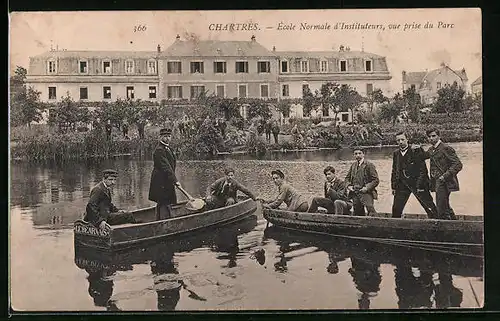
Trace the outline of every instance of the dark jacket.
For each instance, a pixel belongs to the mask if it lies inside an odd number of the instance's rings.
[[[328,184],[329,183],[325,182],[324,187],[324,197],[333,200],[339,200],[348,201],[347,192],[347,186],[345,182],[341,179],[337,177],[334,181],[330,188],[327,188]]]
[[[149,200],[153,201],[160,204],[176,204],[177,202],[175,187],[177,180],[175,173],[176,165],[176,157],[172,149],[161,143],[156,147],[153,155],[154,165],[151,178],[149,193]]]
[[[435,191],[436,180],[443,174],[446,183],[450,191],[459,191],[459,183],[457,173],[462,170],[463,166],[455,151],[452,147],[441,142],[437,147],[431,146],[428,151],[423,153],[425,158],[430,158],[431,190]]]
[[[213,184],[209,185],[206,192],[207,196],[212,195],[216,197],[221,197],[226,199],[231,197],[237,202],[237,193],[239,190],[254,200],[255,198],[254,194],[247,188],[240,183],[235,180],[232,181],[231,185],[223,185],[227,181],[226,177],[222,177],[214,182]]]
[[[103,182],[101,182],[92,189],[90,194],[90,198],[86,207],[86,212],[84,220],[90,222],[96,226],[98,226],[102,221],[106,221],[111,213],[118,212],[118,208],[112,203],[110,190],[105,186]]]
[[[371,193],[374,199],[377,199],[378,195],[376,189],[379,184],[379,178],[374,164],[366,160],[365,159],[358,169],[358,161],[353,162],[346,176],[345,183],[346,181],[347,186],[352,186],[361,188],[364,187],[367,189],[367,193]]]
[[[414,149],[409,147],[404,157],[398,149],[393,152],[393,159],[391,177],[391,189],[396,190],[407,189],[405,183],[408,184],[411,190],[420,189],[425,190],[429,190],[430,186],[428,170],[426,165],[424,152],[422,148]]]

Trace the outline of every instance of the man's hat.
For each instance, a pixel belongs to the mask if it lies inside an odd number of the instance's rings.
[[[118,172],[115,170],[111,169],[107,169],[103,171],[103,175],[105,178],[108,177],[116,177],[118,176]]]
[[[275,174],[282,178],[284,178],[285,175],[284,174],[281,170],[277,169],[278,170],[273,170],[271,173],[271,175],[275,175]]]
[[[160,131],[160,136],[169,135],[173,134],[172,133],[172,130],[169,128],[162,128]]]

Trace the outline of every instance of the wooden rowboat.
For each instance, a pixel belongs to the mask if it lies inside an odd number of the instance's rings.
[[[237,203],[230,206],[203,212],[198,211],[194,212],[185,208],[187,201],[177,204],[172,207],[172,218],[156,221],[155,206],[136,210],[131,212],[135,218],[144,223],[137,224],[126,224],[111,226],[111,231],[105,231],[97,228],[89,222],[78,220],[74,223],[74,236],[75,246],[79,245],[104,250],[112,250],[133,247],[141,244],[179,235],[186,233],[236,222],[247,217],[253,213],[257,207],[257,203],[251,199],[242,199]]]
[[[264,218],[275,226],[282,228],[312,233],[347,237],[375,241],[393,245],[398,245],[439,251],[452,252],[475,255],[483,255],[483,216],[457,215],[457,220],[445,220],[427,219],[427,215],[415,214],[404,214],[402,218],[391,218],[391,213],[379,213],[375,216],[360,216],[338,215],[319,213],[301,213],[282,210],[265,208],[263,212]]]

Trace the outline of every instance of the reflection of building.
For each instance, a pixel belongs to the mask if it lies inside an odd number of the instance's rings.
[[[471,93],[474,95],[482,95],[482,76],[479,76],[471,85]]]
[[[429,71],[417,72],[410,72],[402,71],[402,82],[403,90],[414,88],[418,94],[419,93],[424,104],[429,104],[433,102],[437,99],[439,89],[443,88],[446,85],[452,85],[455,81],[459,87],[466,91],[467,91],[467,84],[468,78],[465,69],[459,70],[454,70],[445,64],[443,63],[439,69]]]

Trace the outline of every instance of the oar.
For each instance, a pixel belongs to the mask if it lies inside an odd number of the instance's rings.
[[[189,199],[188,203],[186,204],[186,208],[188,208],[190,210],[198,210],[202,209],[205,205],[205,202],[201,199],[197,199],[193,197],[185,190],[181,187],[176,185],[179,190]]]

